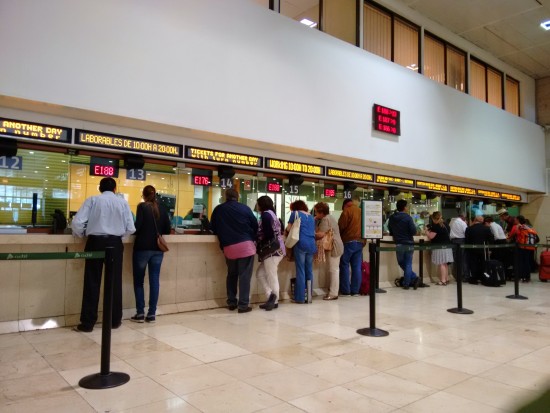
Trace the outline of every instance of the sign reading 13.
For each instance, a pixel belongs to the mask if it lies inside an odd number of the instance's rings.
[[[145,181],[146,179],[146,174],[144,169],[127,169],[126,174],[126,179],[131,180],[136,180]]]

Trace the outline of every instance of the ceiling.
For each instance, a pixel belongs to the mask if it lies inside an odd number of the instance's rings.
[[[534,79],[540,79],[550,76],[550,31],[545,31],[540,27],[540,23],[546,20],[550,20],[550,0],[394,0],[407,6],[472,43]]]

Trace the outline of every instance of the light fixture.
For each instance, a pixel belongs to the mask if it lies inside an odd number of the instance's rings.
[[[317,23],[310,20],[306,18],[304,18],[299,22],[311,28],[313,28],[317,26]]]
[[[550,30],[550,20],[545,20],[547,21],[541,22],[540,26],[544,29],[546,30]]]

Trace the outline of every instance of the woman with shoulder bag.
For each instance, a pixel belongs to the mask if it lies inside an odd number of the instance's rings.
[[[136,304],[136,314],[129,320],[140,323],[145,322],[155,322],[159,291],[159,282],[161,265],[163,260],[164,252],[160,250],[157,241],[158,234],[169,234],[171,230],[170,220],[166,208],[157,201],[155,187],[148,185],[143,188],[142,194],[143,202],[138,205],[135,224],[136,228],[133,255],[133,271],[134,289]],[[149,274],[149,306],[147,315],[145,315],[144,279],[147,266]]]
[[[322,298],[325,300],[334,300],[338,299],[339,283],[340,279],[339,274],[339,268],[340,258],[343,253],[344,246],[340,236],[338,224],[335,218],[329,214],[329,205],[323,202],[319,202],[314,207],[314,212],[316,223],[316,231],[315,235],[316,239],[323,239],[327,233],[332,232],[332,243],[330,251],[325,248],[326,258],[328,265],[329,282],[328,293]]]
[[[280,221],[275,213],[273,201],[269,196],[260,196],[257,201],[257,210],[261,212],[260,223],[258,230],[258,243],[259,265],[256,272],[256,276],[266,295],[267,301],[259,307],[268,311],[278,307],[278,299],[280,293],[278,275],[278,266],[285,254],[285,247],[283,239]],[[278,248],[274,251],[266,247],[267,253],[262,253],[260,246],[267,245],[276,240]]]
[[[441,212],[437,211],[432,214],[432,224],[427,227],[426,236],[430,239],[433,244],[451,244],[449,232],[444,222]],[[439,267],[440,281],[435,285],[445,286],[449,284],[448,271],[448,263],[453,263],[453,258],[452,249],[447,248],[443,249],[438,249],[432,250],[432,263]]]

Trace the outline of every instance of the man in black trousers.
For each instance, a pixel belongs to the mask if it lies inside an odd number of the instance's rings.
[[[99,188],[101,195],[87,198],[73,219],[72,224],[73,234],[78,237],[87,236],[85,251],[104,251],[108,247],[113,247],[113,289],[112,328],[118,328],[122,321],[122,267],[123,249],[122,238],[135,232],[133,217],[127,201],[115,194],[116,188],[116,181],[112,178],[103,178],[100,182]],[[80,323],[74,330],[82,332],[92,332],[98,317],[98,304],[100,296],[101,281],[104,263],[104,259],[87,259],[85,265],[84,284]]]
[[[465,244],[476,244],[480,245],[487,244],[492,244],[494,240],[493,234],[488,226],[484,225],[484,218],[482,215],[478,215],[473,219],[473,224],[466,229],[465,234]],[[467,250],[468,261],[471,272],[471,277],[469,281],[470,284],[476,284],[481,281],[485,270],[485,255],[484,248],[474,248]]]

